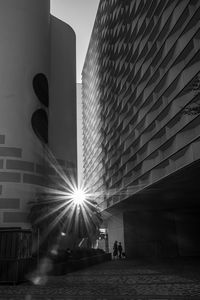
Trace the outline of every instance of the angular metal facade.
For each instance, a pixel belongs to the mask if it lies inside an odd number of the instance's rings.
[[[82,74],[83,87],[82,92],[83,99],[84,165],[84,174],[85,182],[96,192],[100,193],[98,200],[102,204],[102,208],[106,209],[125,199],[131,194],[137,193],[166,177],[200,159],[200,118],[199,114],[189,115],[184,113],[186,107],[200,100],[199,88],[200,60],[200,2],[196,0],[138,0],[122,0],[101,0],[99,6]]]

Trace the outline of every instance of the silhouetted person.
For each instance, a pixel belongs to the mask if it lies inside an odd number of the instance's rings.
[[[121,242],[119,242],[118,249],[119,255],[119,259],[123,258],[122,257],[122,247]]]
[[[118,245],[117,241],[115,241],[113,247],[113,257],[115,260],[118,256]]]
[[[67,257],[70,257],[72,252],[70,249],[71,248],[68,248],[66,249]]]

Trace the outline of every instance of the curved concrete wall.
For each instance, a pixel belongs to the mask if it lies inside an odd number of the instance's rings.
[[[76,169],[77,161],[77,154],[76,147],[77,143],[76,138],[76,39],[75,34],[72,28],[55,17],[51,16],[51,61],[50,84],[50,95],[49,118],[49,146],[56,158],[62,161],[63,166],[68,169]]]
[[[38,73],[44,73],[48,78],[49,70],[49,39],[50,5],[49,0],[0,0],[0,101],[1,105],[0,114],[0,132],[1,136],[0,155],[1,168],[0,173],[1,196],[0,207],[1,211],[0,216],[0,226],[18,226],[27,227],[26,218],[27,202],[33,198],[36,192],[37,184],[33,185],[35,178],[30,173],[36,170],[36,165],[42,163],[43,146],[34,133],[31,126],[31,116],[36,109],[41,107],[41,104],[37,98],[33,90],[32,83],[33,77]]]

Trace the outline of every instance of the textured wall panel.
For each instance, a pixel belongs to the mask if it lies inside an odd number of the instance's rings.
[[[0,168],[3,168],[3,160],[0,160]]]
[[[46,167],[42,165],[38,165],[37,163],[36,168],[36,172],[42,174],[51,175],[55,175],[55,170],[53,168],[46,166]]]
[[[4,144],[5,142],[5,135],[0,135],[0,144]]]
[[[7,160],[6,163],[6,168],[8,169],[12,169],[26,171],[30,171],[30,172],[34,171],[34,164],[30,162],[18,160]]]
[[[23,212],[4,212],[3,215],[3,222],[6,223],[24,223],[22,222],[26,223],[27,221],[27,213]]]
[[[22,149],[18,148],[10,147],[0,147],[0,156],[6,156],[17,157],[21,158],[22,154]]]
[[[23,182],[26,183],[37,185],[39,185],[43,186],[47,185],[48,182],[47,181],[44,177],[30,174],[24,174],[23,177]]]
[[[12,198],[0,198],[0,209],[19,209],[20,207],[20,199]]]
[[[0,172],[0,182],[20,182],[21,177],[20,173],[3,172]]]

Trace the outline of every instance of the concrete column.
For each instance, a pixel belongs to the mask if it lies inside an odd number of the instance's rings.
[[[77,160],[76,115],[76,39],[74,31],[70,26],[54,17],[51,15],[51,65],[50,88],[49,126],[49,146],[55,157],[60,160],[63,167],[69,170],[72,169],[76,170]]]
[[[178,246],[178,251],[180,256],[199,256],[200,254],[200,247],[199,232],[200,224],[199,213],[199,209],[194,210],[193,208],[193,210],[183,211],[176,211],[175,216],[176,223],[176,227]]]

